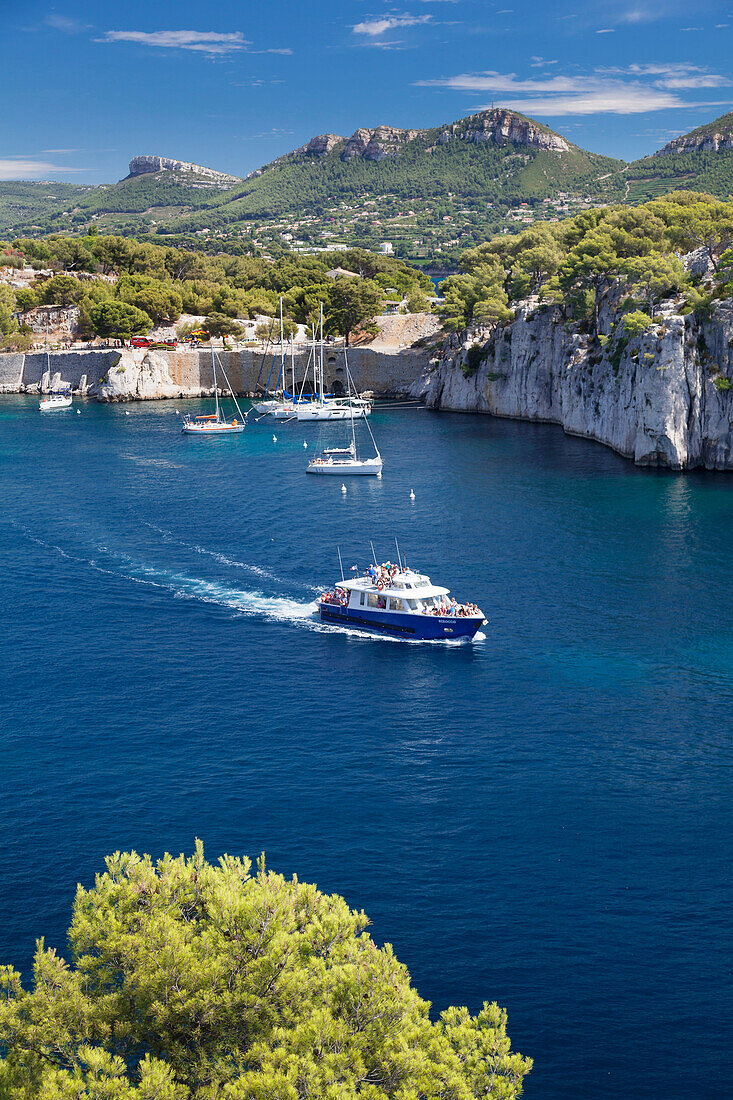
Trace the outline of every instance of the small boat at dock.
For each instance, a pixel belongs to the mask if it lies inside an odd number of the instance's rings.
[[[388,562],[381,565],[372,565],[363,575],[347,580],[343,576],[333,589],[323,592],[316,602],[321,620],[331,624],[413,640],[437,640],[472,639],[486,620],[482,611],[473,603],[460,604],[449,598],[449,589],[432,584],[428,576],[414,571],[403,564],[396,566]]]

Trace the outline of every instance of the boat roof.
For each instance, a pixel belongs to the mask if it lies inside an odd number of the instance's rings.
[[[384,595],[404,596],[423,598],[430,596],[445,595],[449,593],[449,589],[431,584],[429,576],[414,572],[410,569],[404,569],[395,575],[391,582],[387,583],[380,589],[372,577],[364,576],[339,582],[336,586],[349,590],[362,590],[372,592],[380,592]]]

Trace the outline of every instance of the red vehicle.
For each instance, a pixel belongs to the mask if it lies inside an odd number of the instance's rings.
[[[133,336],[130,341],[130,345],[133,347],[142,348],[147,348],[151,346],[152,342],[148,337],[140,336]]]

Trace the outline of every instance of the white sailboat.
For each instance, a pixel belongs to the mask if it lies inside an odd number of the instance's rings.
[[[351,403],[350,428],[351,437],[349,445],[344,448],[329,447],[323,450],[308,464],[306,472],[326,476],[332,475],[347,476],[359,475],[364,476],[382,476],[383,461],[368,421],[364,418],[375,452],[373,457],[366,459],[360,458],[357,447],[355,429],[355,409]],[[352,393],[351,378],[345,353],[347,383],[350,402]]]
[[[40,411],[54,411],[70,407],[72,404],[72,397],[70,387],[65,387],[59,390],[52,390],[52,379],[48,333],[48,324],[46,327],[46,365],[47,365],[49,392],[45,397],[41,395],[39,406]],[[40,389],[42,394],[43,384],[43,375],[41,379]]]
[[[226,433],[237,434],[244,431],[246,421],[237,401],[232,387],[222,363],[218,362],[230,391],[239,419],[235,417],[228,420],[223,415],[219,398],[217,374],[217,362],[218,358],[214,349],[213,338],[211,338],[211,346],[215,404],[215,413],[210,415],[200,415],[193,417],[186,415],[183,419],[182,432],[190,434],[205,434],[210,435]]]
[[[371,402],[351,394],[351,387],[347,400],[326,396],[324,392],[323,337],[323,306],[321,302],[320,313],[320,331],[319,354],[315,354],[315,332],[313,352],[315,388],[318,394],[313,401],[297,408],[297,421],[353,420],[355,418],[367,418],[371,413]]]

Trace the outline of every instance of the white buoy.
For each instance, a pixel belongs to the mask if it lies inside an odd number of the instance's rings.
[[[78,409],[76,410],[77,414],[77,415],[81,415],[81,411]]]
[[[413,502],[415,499],[415,494],[413,490],[411,488],[410,496],[410,498]]]
[[[272,438],[273,442],[277,442],[277,436],[273,434]]]
[[[341,490],[342,493],[346,493],[347,492],[347,488],[345,484],[342,483]]]
[[[125,413],[125,415],[129,416],[130,415],[129,411],[126,410]]]
[[[303,443],[303,447],[306,448],[307,448],[308,445],[306,440]]]

